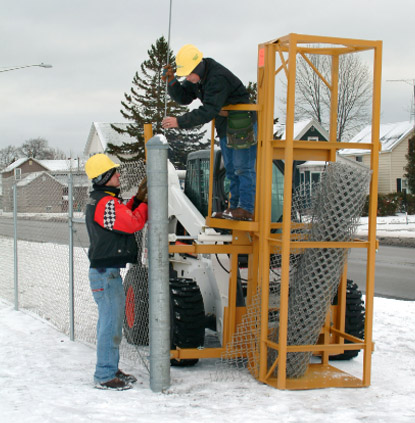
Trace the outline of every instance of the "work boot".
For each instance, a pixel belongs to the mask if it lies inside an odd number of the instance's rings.
[[[224,218],[224,214],[227,213],[228,213],[232,210],[234,210],[235,209],[227,208],[225,211],[221,212],[213,212],[212,214],[212,218],[224,219],[222,218]]]
[[[115,378],[111,380],[106,382],[96,383],[95,388],[105,390],[115,390],[120,391],[127,390],[132,388],[131,384],[125,381],[124,381],[117,377],[115,377]]]
[[[137,378],[133,375],[124,373],[122,370],[118,369],[117,374],[116,372],[116,377],[125,382],[133,384],[133,383],[137,382]]]
[[[252,221],[253,219],[253,214],[250,212],[244,209],[240,208],[236,208],[228,211],[223,212],[223,218],[228,219],[242,221]]]

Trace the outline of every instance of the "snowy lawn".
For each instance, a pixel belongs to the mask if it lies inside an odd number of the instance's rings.
[[[145,370],[131,368],[124,362],[123,370],[134,373],[139,379],[133,390],[120,392],[104,391],[93,389],[92,377],[95,361],[95,349],[81,343],[73,342],[35,315],[15,311],[10,303],[0,300],[0,420],[5,423],[92,422],[233,422],[362,422],[415,422],[415,303],[379,298],[375,298],[374,339],[376,344],[372,365],[372,383],[370,387],[357,389],[329,389],[302,391],[281,391],[259,383],[249,377],[243,377],[241,381],[218,379],[214,360],[203,360],[192,368],[171,368],[171,388],[164,394],[153,393],[149,387],[149,376]],[[348,372],[360,376],[362,356],[356,359],[336,365]]]

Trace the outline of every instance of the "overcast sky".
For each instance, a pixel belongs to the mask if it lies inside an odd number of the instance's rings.
[[[92,122],[123,122],[120,110],[124,93],[130,91],[132,78],[142,62],[148,57],[147,51],[160,35],[168,36],[169,0],[0,0],[0,68],[41,63],[53,64],[51,69],[35,67],[0,73],[0,149],[10,145],[19,146],[28,139],[40,137],[47,139],[50,145],[73,155],[82,154]],[[299,33],[383,41],[382,123],[409,120],[413,89],[412,85],[401,82],[385,82],[390,79],[415,79],[415,0],[293,0],[289,2],[280,0],[173,0],[171,35],[171,47],[175,54],[183,44],[193,43],[208,57],[213,57],[240,77],[244,83],[256,80],[257,47],[260,43],[292,33]]]

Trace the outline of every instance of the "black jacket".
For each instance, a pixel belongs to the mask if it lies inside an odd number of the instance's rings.
[[[141,229],[147,220],[147,204],[143,203],[137,205],[133,198],[125,205],[119,197],[118,199],[119,189],[102,186],[94,186],[94,190],[90,194],[90,200],[86,207],[86,224],[90,241],[90,247],[88,253],[90,261],[90,267],[94,268],[125,267],[127,263],[137,263],[137,246],[134,233]]]
[[[177,82],[173,85],[168,87],[168,91],[171,97],[178,103],[183,105],[187,105],[197,98],[201,100],[202,104],[199,108],[191,111],[177,118],[179,127],[185,129],[210,122],[215,117],[215,125],[219,138],[226,136],[226,118],[218,115],[219,111],[226,105],[243,104],[249,104],[249,95],[243,83],[235,75],[222,65],[210,58],[204,58],[205,72],[199,83],[195,84],[185,81],[182,83]]]

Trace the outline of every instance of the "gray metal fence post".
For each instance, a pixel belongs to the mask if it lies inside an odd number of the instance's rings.
[[[149,204],[149,242],[148,246],[149,268],[149,299],[150,347],[150,386],[153,392],[162,392],[170,386],[170,318],[169,285],[168,236],[168,175],[167,162],[168,144],[166,138],[162,135],[156,135],[147,142],[147,169]]]
[[[14,240],[14,306],[15,310],[18,310],[19,306],[18,283],[18,262],[17,239],[17,182],[15,179],[13,186],[13,206]]]
[[[73,227],[73,176],[71,171],[68,176],[68,212],[69,234],[69,308],[70,330],[70,340],[74,342],[74,261],[73,256],[74,258]]]

